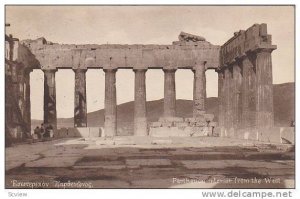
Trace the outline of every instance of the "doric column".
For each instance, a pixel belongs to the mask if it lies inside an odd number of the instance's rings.
[[[23,117],[27,127],[28,132],[32,131],[31,130],[31,109],[30,92],[30,72],[32,72],[32,68],[31,70],[25,70],[24,73],[24,110]]]
[[[116,135],[117,131],[117,111],[116,92],[116,73],[117,69],[104,69],[105,75],[105,112],[104,110],[105,118],[104,124],[105,130],[105,135],[108,137],[112,137]]]
[[[176,115],[176,96],[175,79],[175,75],[176,69],[163,69],[164,73],[164,117],[175,117]]]
[[[233,116],[233,126],[236,131],[241,125],[241,115],[242,107],[241,94],[242,76],[242,72],[239,63],[236,62],[233,66],[233,88],[232,92],[233,96],[232,100]]]
[[[257,97],[256,106],[256,121],[257,127],[272,127],[274,123],[273,102],[273,91],[272,70],[272,66],[271,53],[273,49],[260,49],[260,50],[256,52],[256,88],[257,94],[256,92]]]
[[[225,111],[224,102],[224,71],[222,70],[216,70],[217,73],[218,71],[218,114],[219,112],[218,122],[220,127],[224,127],[225,122],[224,121],[224,109]]]
[[[241,91],[242,99],[242,128],[254,128],[256,124],[256,119],[255,121],[256,115],[256,86],[255,67],[250,60],[252,58],[248,57],[251,55],[248,55],[243,58],[242,63],[242,93]]]
[[[226,136],[229,136],[229,131],[232,126],[232,73],[231,69],[227,67],[225,70],[225,78],[224,82],[225,86],[224,91],[225,97],[224,95],[225,101],[225,106],[224,115],[225,119],[224,119],[226,130]]]
[[[57,121],[56,102],[56,94],[55,77],[55,73],[57,70],[55,69],[51,69],[53,70],[43,70],[44,74],[44,124],[48,125],[52,125],[52,126],[55,130],[57,127]]]
[[[146,89],[145,80],[146,76],[145,74],[147,70],[148,69],[134,69],[135,75],[135,81],[134,108],[134,135],[139,136],[143,136],[147,135],[147,125],[146,106]]]
[[[206,88],[205,66],[205,63],[202,64],[197,66],[193,68],[194,75],[194,79],[193,98],[193,117],[198,118],[196,117],[203,116],[205,109]]]
[[[10,89],[12,90],[11,95],[13,99],[11,103],[12,103],[12,112],[11,116],[12,118],[12,122],[16,123],[20,122],[19,119],[19,114],[23,116],[22,111],[20,106],[19,97],[20,90],[19,81],[19,76],[18,74],[20,70],[20,65],[18,65],[14,63],[12,63],[11,68],[11,76],[12,84]]]
[[[77,127],[87,127],[87,114],[86,95],[86,73],[87,69],[74,69],[75,75],[75,87],[74,106],[74,126]]]
[[[22,69],[19,69],[18,74],[18,84],[15,86],[17,86],[16,90],[17,88],[17,97],[20,113],[21,111],[21,115],[22,117],[24,122],[25,101],[25,79],[24,81],[25,77],[25,71],[22,67]]]

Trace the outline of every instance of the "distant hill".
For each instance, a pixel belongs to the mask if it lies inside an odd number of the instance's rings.
[[[295,98],[294,83],[286,83],[274,85],[274,104],[275,126],[290,126],[291,121],[295,119]],[[133,114],[134,102],[133,101],[118,105],[117,110],[118,134],[127,134],[127,132],[132,132],[133,126]],[[147,116],[149,122],[157,121],[163,114],[163,99],[159,99],[161,100],[149,101],[147,103]],[[192,117],[193,100],[182,100],[180,99],[176,101],[176,112],[178,117]],[[88,126],[104,126],[104,110],[102,109],[97,111],[88,113]],[[206,113],[211,113],[215,115],[215,121],[218,121],[218,98],[213,97],[207,98],[206,105]],[[58,128],[63,127],[73,127],[73,118],[58,118]],[[35,127],[36,125],[40,125],[42,121],[38,120],[32,120],[32,127]]]

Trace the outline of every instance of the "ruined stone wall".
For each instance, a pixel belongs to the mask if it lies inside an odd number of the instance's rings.
[[[27,47],[23,45],[16,39],[6,35],[5,40],[5,125],[6,137],[7,143],[14,140],[21,140],[27,137],[29,137],[31,129],[30,96],[30,73],[33,68],[39,68],[39,64],[30,51]]]
[[[219,74],[219,93],[220,97],[219,116],[219,122],[222,126],[221,134],[224,136],[239,137],[244,137],[240,134],[246,134],[253,131],[258,140],[260,134],[264,133],[266,128],[272,128],[274,123],[273,102],[272,65],[271,52],[277,48],[272,43],[271,35],[267,33],[267,24],[255,24],[245,31],[236,32],[233,37],[220,47],[220,67],[216,70]]]

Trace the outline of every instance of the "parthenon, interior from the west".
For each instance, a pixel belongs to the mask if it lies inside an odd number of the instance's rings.
[[[30,72],[34,69],[41,69],[44,73],[44,123],[57,129],[56,96],[55,73],[58,69],[72,69],[75,74],[75,91],[74,128],[80,128],[87,127],[86,80],[86,71],[90,69],[105,70],[105,120],[104,124],[105,136],[112,137],[116,135],[117,128],[116,75],[119,69],[125,69],[132,70],[135,74],[134,109],[134,136],[149,136],[149,126],[146,115],[146,91],[145,78],[148,70],[155,69],[161,69],[164,74],[164,114],[161,121],[168,122],[185,122],[177,118],[175,113],[176,101],[175,76],[176,71],[182,69],[194,71],[193,106],[193,115],[194,127],[200,122],[198,130],[206,125],[201,123],[205,115],[206,81],[205,71],[214,69],[218,74],[219,119],[214,129],[220,136],[237,137],[245,138],[245,135],[259,139],[264,139],[268,134],[268,129],[273,127],[273,102],[272,79],[272,69],[271,52],[277,48],[272,43],[271,35],[267,33],[267,24],[255,24],[246,30],[240,30],[222,46],[213,45],[201,37],[182,32],[179,36],[179,41],[175,41],[172,45],[124,45],[114,44],[92,45],[69,45],[52,43],[43,38],[32,40],[20,41],[10,36],[6,36],[6,101],[5,105],[6,111],[6,128],[7,134],[17,131],[30,135],[31,121],[30,106],[34,106],[30,102]]]

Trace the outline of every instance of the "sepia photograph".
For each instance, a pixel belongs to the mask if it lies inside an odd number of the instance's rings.
[[[5,35],[3,81],[5,87],[3,92],[5,129],[4,185],[5,189],[82,189],[283,189],[278,196],[282,197],[295,187],[295,5],[32,5],[5,4],[4,11]]]

